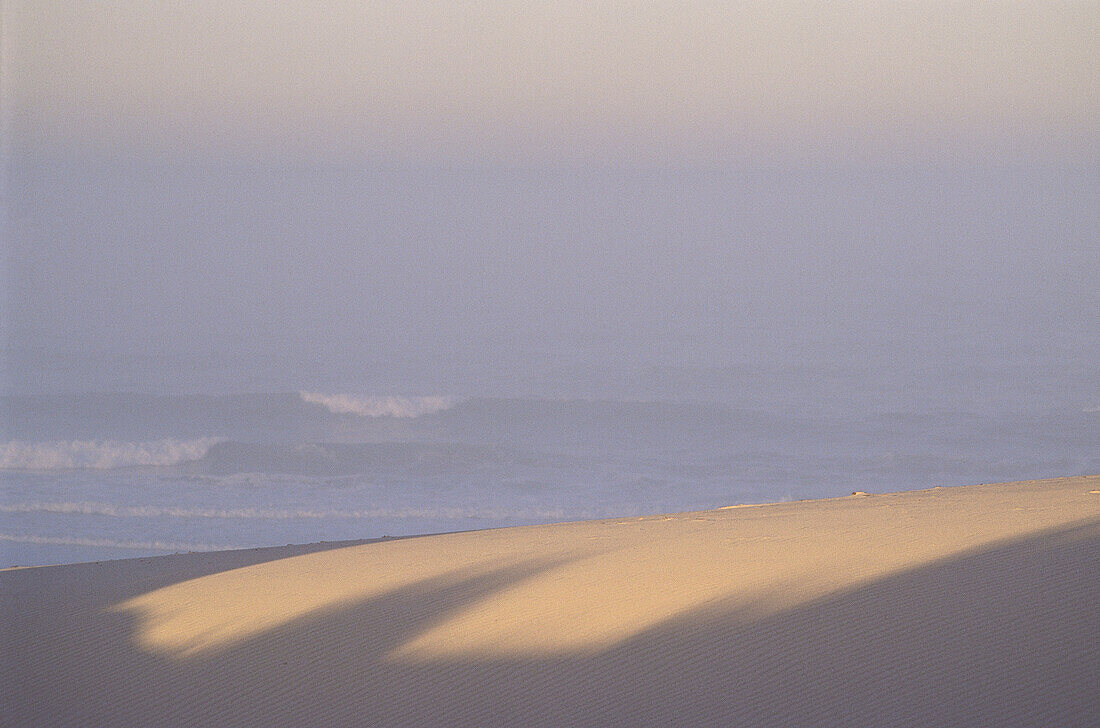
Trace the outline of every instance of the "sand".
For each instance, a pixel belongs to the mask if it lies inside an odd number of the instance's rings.
[[[13,726],[571,726],[824,726],[1100,726],[1100,475],[717,509],[712,511],[369,541],[150,558],[0,571],[3,635],[0,723]]]

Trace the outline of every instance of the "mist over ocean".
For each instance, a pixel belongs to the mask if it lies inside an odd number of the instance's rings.
[[[1094,171],[1058,169],[852,169],[605,172],[308,167],[53,159],[39,156],[11,161],[13,246],[7,246],[3,396],[0,400],[0,567],[675,512],[727,505],[1100,472],[1099,179]]]
[[[616,386],[599,380],[608,372],[588,372],[591,391],[527,397],[489,395],[486,383],[468,385],[477,394],[380,395],[359,391],[210,394],[85,393],[10,395],[0,398],[0,566],[47,564],[192,551],[401,535],[607,517],[627,517],[748,503],[1092,473],[1100,471],[1100,409],[1058,394],[1089,386],[1091,372],[1068,369],[1039,382],[1027,368],[974,364],[970,369],[948,372],[896,371],[890,367],[702,368],[655,367],[619,375]]]

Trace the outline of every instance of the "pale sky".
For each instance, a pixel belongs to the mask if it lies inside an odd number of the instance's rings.
[[[1096,159],[1100,143],[1100,3],[1092,2],[668,2],[194,2],[5,0],[3,36],[5,135],[19,147],[104,151],[121,147],[156,154],[427,163],[439,161],[497,164],[718,164],[741,161],[985,161],[1016,157],[1058,161]]]

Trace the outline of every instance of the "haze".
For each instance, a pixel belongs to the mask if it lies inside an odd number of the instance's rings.
[[[941,371],[982,362],[1016,362],[1024,373],[1064,372],[1058,396],[1082,407],[1097,406],[1093,365],[1100,353],[1100,7],[1095,3],[308,3],[129,3],[5,2],[3,15],[4,313],[5,391],[287,389],[339,386],[389,393],[600,394],[599,370],[612,381],[652,367],[721,368],[748,362],[814,368],[852,361]]]

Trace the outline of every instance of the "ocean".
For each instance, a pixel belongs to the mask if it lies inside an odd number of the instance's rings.
[[[0,404],[0,567],[42,565],[187,552],[393,536],[694,510],[732,505],[1100,472],[1100,409],[1081,399],[1092,376],[1085,366],[1043,382],[1034,369],[977,365],[961,371],[909,371],[897,367],[739,368],[651,368],[611,377],[588,391],[545,391],[519,395],[511,388],[470,383],[468,392],[381,393],[367,389],[208,393],[101,392],[6,395]]]
[[[10,210],[0,255],[0,566],[27,565],[651,514],[729,505],[1100,472],[1100,325],[1097,286],[1100,179],[1094,170],[1018,164],[976,168],[621,170],[408,168],[135,159],[60,158],[13,156]]]

